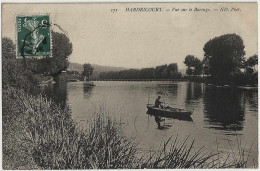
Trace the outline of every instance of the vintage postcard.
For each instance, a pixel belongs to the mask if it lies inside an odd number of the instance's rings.
[[[200,169],[223,168],[258,168],[258,18],[258,6],[257,2],[231,3],[119,3],[2,3],[2,10],[2,161],[2,169],[173,169],[177,168]]]

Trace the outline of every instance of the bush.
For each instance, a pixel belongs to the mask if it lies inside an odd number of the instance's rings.
[[[76,125],[71,118],[71,114],[69,108],[62,109],[58,106],[41,95],[35,96],[29,95],[20,90],[9,88],[4,93],[4,108],[3,113],[4,117],[9,116],[12,112],[17,111],[15,114],[24,115],[23,123],[25,130],[23,141],[25,146],[31,148],[29,154],[31,154],[36,164],[44,169],[71,169],[104,168],[132,168],[136,167],[137,163],[135,156],[136,151],[136,147],[132,141],[126,138],[120,128],[121,124],[109,118],[105,111],[97,113],[92,121],[91,121],[87,130],[80,130]],[[16,104],[17,109],[13,108],[9,109],[8,106],[14,106],[9,103]]]
[[[9,86],[14,87],[28,91],[30,91],[34,89],[38,86],[39,82],[39,77],[36,76],[32,74],[32,72],[28,70],[23,68],[22,62],[21,60],[13,59],[3,59],[2,70],[2,76],[3,74],[2,81],[3,89],[5,89]]]

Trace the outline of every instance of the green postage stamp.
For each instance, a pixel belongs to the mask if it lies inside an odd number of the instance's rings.
[[[24,57],[22,56],[29,57],[44,57],[48,56],[51,57],[51,43],[50,22],[50,15],[46,14],[42,15],[17,15],[16,18],[16,23],[17,41],[16,39],[17,45],[17,58]]]

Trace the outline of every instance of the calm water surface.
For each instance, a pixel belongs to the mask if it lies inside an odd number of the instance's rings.
[[[220,151],[226,153],[237,150],[237,141],[241,140],[242,146],[249,152],[252,144],[250,156],[250,164],[252,164],[253,160],[257,161],[258,152],[257,148],[258,144],[257,140],[258,130],[258,94],[257,90],[228,89],[209,87],[202,83],[180,82],[95,82],[96,86],[91,88],[84,86],[83,82],[74,82],[61,85],[57,84],[47,92],[54,100],[64,105],[67,104],[71,107],[73,119],[83,127],[86,126],[93,113],[99,110],[100,106],[105,106],[111,116],[115,116],[124,123],[124,131],[128,137],[134,137],[142,152],[157,150],[163,141],[166,141],[170,136],[174,137],[178,136],[181,140],[188,136],[190,140],[195,139],[195,148],[198,149],[203,146],[209,151]],[[146,105],[148,101],[153,104],[158,95],[162,96],[162,100],[166,105],[193,110],[192,121],[186,121],[166,118],[161,124],[162,128],[158,129],[157,125],[153,116],[146,114],[147,110]]]

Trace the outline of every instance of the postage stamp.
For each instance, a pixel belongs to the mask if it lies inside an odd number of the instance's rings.
[[[50,22],[50,15],[46,14],[42,14],[44,15],[17,15],[16,18],[16,31],[17,37],[16,41],[17,45],[17,58],[24,57],[22,56],[31,57],[36,57],[51,56],[51,43]]]

